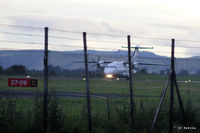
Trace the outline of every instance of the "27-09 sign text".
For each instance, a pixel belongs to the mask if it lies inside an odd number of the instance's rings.
[[[11,87],[37,87],[37,79],[22,78],[8,78],[8,86]]]

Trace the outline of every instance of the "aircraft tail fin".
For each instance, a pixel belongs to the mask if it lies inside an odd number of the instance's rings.
[[[134,53],[133,51],[132,60],[132,61],[134,65],[137,65],[138,63],[137,57],[138,55],[139,49],[153,49],[153,47],[141,47],[138,45],[134,46],[136,47],[130,47],[135,49]],[[123,47],[121,48],[129,48],[127,47],[121,46]]]
[[[138,60],[138,58],[137,60],[139,50],[138,47],[135,47],[135,51],[133,52],[132,59],[133,64],[137,64]]]

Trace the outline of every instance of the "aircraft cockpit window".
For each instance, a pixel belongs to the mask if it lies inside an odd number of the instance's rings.
[[[106,66],[106,68],[116,68],[116,66]]]

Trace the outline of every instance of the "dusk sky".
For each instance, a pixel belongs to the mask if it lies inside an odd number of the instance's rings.
[[[162,42],[159,40],[135,39],[132,43],[147,44],[151,44],[156,47],[155,51],[163,51],[167,48],[158,46],[157,44],[170,44],[170,39],[174,38],[178,40],[199,40],[200,34],[200,1],[196,0],[169,0],[165,1],[157,0],[105,0],[53,0],[0,0],[0,13],[1,11],[0,20],[1,20],[0,24],[15,25],[39,27],[43,27],[47,26],[51,29],[59,29],[71,31],[105,34],[128,35],[129,33],[132,37],[159,38],[169,39],[169,41]],[[0,40],[30,42],[30,39],[22,38],[20,41],[18,37],[0,33]],[[0,26],[0,32],[9,32],[28,33],[28,31],[13,29],[4,26]],[[126,42],[126,38],[107,38],[100,37],[100,38],[92,36],[90,40],[95,40],[99,39],[122,42]],[[0,43],[1,48],[22,47],[26,48],[26,45]],[[177,45],[184,46],[199,46],[199,43],[177,41]],[[82,38],[72,35],[68,35],[64,33],[63,34],[49,31],[52,35],[59,36],[77,38]],[[180,48],[175,50],[179,52],[194,52],[198,53],[200,50],[196,49],[188,49]],[[72,45],[79,43],[80,42],[73,42],[62,40],[59,41],[55,40],[56,44],[65,43]],[[104,44],[99,47],[107,47],[107,45],[117,49],[121,47],[121,44]],[[40,31],[30,30],[29,33],[42,35],[44,34]],[[44,42],[40,37],[39,39],[31,40],[31,42]],[[91,45],[96,47],[98,44],[94,41]],[[187,55],[179,55],[183,57]]]

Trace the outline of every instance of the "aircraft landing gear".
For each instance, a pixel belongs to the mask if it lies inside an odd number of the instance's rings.
[[[126,74],[125,78],[126,76],[126,80],[129,80],[129,74]]]

